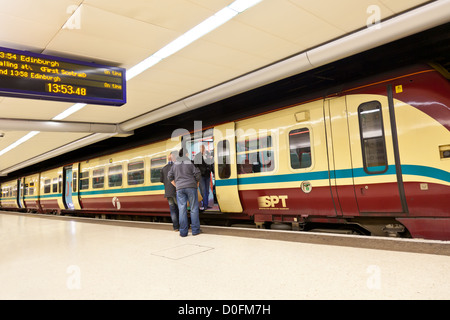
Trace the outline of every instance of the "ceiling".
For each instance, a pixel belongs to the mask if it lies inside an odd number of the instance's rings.
[[[218,28],[127,82],[127,103],[120,107],[89,105],[67,117],[64,121],[119,124],[154,110],[198,93],[307,50],[367,27],[368,19],[379,12],[381,20],[398,15],[431,1],[415,0],[264,0]],[[11,0],[0,0],[0,46],[121,67],[129,69],[137,64],[221,9],[231,4],[232,0]],[[92,132],[40,132],[30,139],[0,156],[0,173],[27,160],[38,157],[63,146],[76,146],[80,139],[90,136]],[[74,104],[73,103],[0,97],[0,119],[50,120]],[[33,130],[31,125],[29,130],[3,130],[0,126],[0,152]],[[100,138],[106,138],[112,135],[106,134]]]

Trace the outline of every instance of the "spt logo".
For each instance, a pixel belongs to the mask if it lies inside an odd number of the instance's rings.
[[[270,196],[264,196],[258,197],[258,201],[259,207],[260,209],[264,209],[287,210],[287,201],[288,197],[287,195],[283,195],[275,196],[277,195],[274,195]]]

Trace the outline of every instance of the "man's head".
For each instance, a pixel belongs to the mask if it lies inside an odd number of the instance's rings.
[[[168,159],[168,160],[174,162],[176,161],[178,156],[178,152],[177,151],[173,151],[169,154]]]

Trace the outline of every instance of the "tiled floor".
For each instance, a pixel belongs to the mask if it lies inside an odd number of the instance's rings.
[[[0,299],[450,299],[450,256],[411,253],[303,243],[216,235],[205,233],[195,237],[180,238],[177,232],[165,230],[48,219],[25,215],[0,214]]]

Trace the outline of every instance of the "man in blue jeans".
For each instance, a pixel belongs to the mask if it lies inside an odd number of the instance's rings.
[[[179,211],[180,237],[186,237],[188,234],[189,224],[187,214],[187,204],[189,201],[191,212],[191,221],[192,235],[198,235],[200,232],[199,207],[198,202],[198,192],[197,190],[201,175],[199,170],[191,161],[188,157],[188,153],[181,149],[179,153],[179,157],[170,170],[168,176],[169,181],[176,187],[177,199]]]

